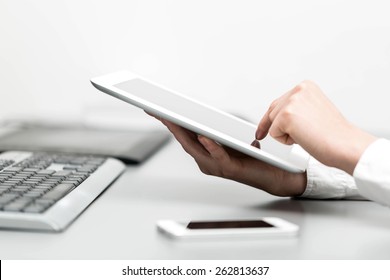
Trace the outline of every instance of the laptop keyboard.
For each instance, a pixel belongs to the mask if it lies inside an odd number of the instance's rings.
[[[76,190],[92,175],[99,172],[99,167],[105,164],[107,159],[105,157],[87,156],[36,152],[38,153],[27,153],[22,160],[0,159],[0,228],[1,226],[1,213],[37,214],[42,214],[49,210],[59,201],[64,197]],[[105,176],[111,177],[110,182],[120,174],[118,170],[111,174],[105,170]],[[106,185],[100,187],[103,189],[109,184],[101,182]],[[17,151],[13,156],[18,155]]]

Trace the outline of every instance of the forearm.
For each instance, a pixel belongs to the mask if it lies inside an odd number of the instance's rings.
[[[326,164],[337,168],[342,170],[346,172],[352,176],[355,168],[367,147],[377,139],[377,138],[370,134],[364,131],[352,124],[345,122],[344,127],[340,128],[339,130],[335,131],[333,136],[330,140],[329,147],[323,154],[315,155],[317,159]]]

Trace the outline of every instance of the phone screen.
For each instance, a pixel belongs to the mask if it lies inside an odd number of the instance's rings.
[[[187,226],[188,229],[224,229],[245,228],[270,228],[274,227],[274,226],[262,220],[232,220],[230,221],[194,221],[190,222]]]

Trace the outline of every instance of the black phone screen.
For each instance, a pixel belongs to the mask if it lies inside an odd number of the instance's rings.
[[[245,228],[270,228],[274,227],[274,226],[262,220],[232,220],[228,221],[191,221],[187,226],[188,229],[224,229]]]

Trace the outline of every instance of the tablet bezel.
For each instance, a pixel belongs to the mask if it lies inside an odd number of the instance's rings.
[[[152,114],[166,119],[190,130],[210,138],[221,144],[228,146],[241,152],[272,165],[290,172],[299,173],[305,172],[305,170],[285,160],[271,154],[265,151],[252,146],[248,143],[243,142],[200,123],[171,111],[157,104],[147,101],[133,93],[120,89],[115,85],[134,79],[139,79],[190,101],[227,117],[254,127],[253,131],[257,130],[255,125],[228,113],[193,99],[180,93],[165,87],[128,71],[121,71],[97,77],[91,79],[91,83],[98,89],[103,92],[115,97],[140,108]]]

